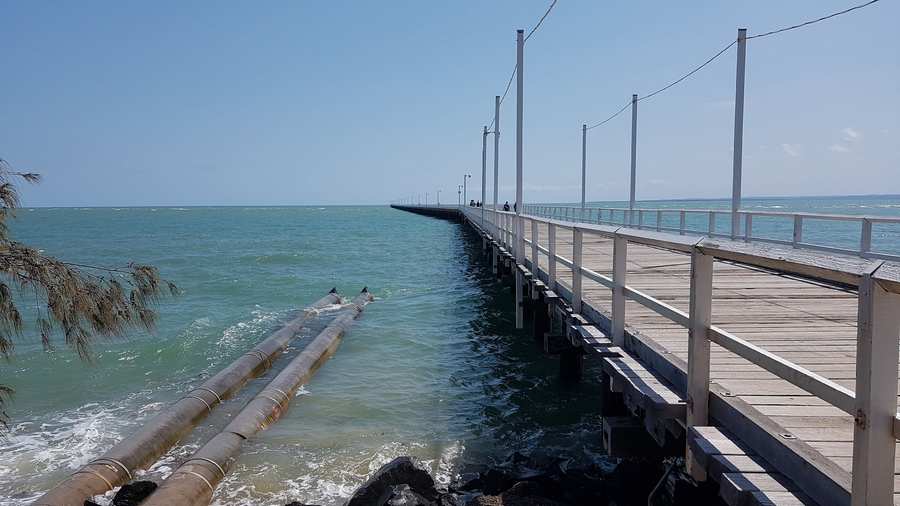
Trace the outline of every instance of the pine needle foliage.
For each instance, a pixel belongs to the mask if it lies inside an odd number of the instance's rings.
[[[120,267],[105,267],[65,262],[44,254],[39,250],[14,241],[9,236],[7,223],[21,204],[15,182],[39,183],[41,178],[37,173],[16,171],[4,160],[0,158],[0,356],[9,361],[14,350],[15,339],[24,333],[26,324],[17,304],[24,300],[35,300],[34,331],[47,351],[54,349],[54,341],[59,337],[84,360],[90,360],[93,340],[97,337],[120,337],[135,329],[153,330],[157,315],[154,307],[162,295],[176,295],[179,289],[172,283],[161,279],[157,269],[153,266],[130,263]],[[9,420],[5,407],[14,392],[10,387],[0,384],[0,435],[7,433]]]

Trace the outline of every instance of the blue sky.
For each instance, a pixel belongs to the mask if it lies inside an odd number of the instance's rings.
[[[451,201],[465,171],[473,173],[472,186],[480,188],[481,128],[492,116],[494,95],[501,93],[515,61],[515,28],[530,29],[545,10],[549,1],[501,0],[486,2],[111,2],[37,2],[0,0],[3,29],[0,123],[0,155],[18,167],[43,172],[46,181],[24,191],[25,205],[207,205],[385,203],[399,196],[443,189],[443,201]],[[867,8],[799,30],[748,43],[744,195],[796,195],[900,193],[900,42],[895,35],[900,2],[883,0]],[[631,97],[657,89],[713,55],[746,26],[752,35],[846,8],[858,0],[811,0],[735,2],[589,1],[562,0],[525,48],[525,197],[527,201],[576,201],[580,194],[580,124],[603,120]],[[699,73],[668,92],[639,103],[638,199],[730,196],[735,54],[734,48]],[[625,114],[588,134],[588,199],[627,199],[630,117]],[[514,194],[514,87],[501,114],[501,201]]]

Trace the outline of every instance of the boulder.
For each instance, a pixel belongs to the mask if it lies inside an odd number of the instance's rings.
[[[491,468],[480,475],[481,486],[480,490],[485,494],[490,495],[498,494],[506,490],[514,484],[516,480],[505,472],[496,468]]]
[[[449,488],[452,491],[458,491],[467,492],[481,490],[483,486],[480,473],[468,472],[467,473],[463,473],[453,480]]]
[[[507,494],[503,494],[498,496],[480,496],[469,502],[467,506],[567,506],[567,504],[540,497],[526,496],[528,497]]]
[[[115,495],[111,503],[112,506],[137,506],[146,498],[155,491],[158,485],[155,482],[143,480],[145,481],[136,481],[123,485]]]
[[[385,506],[436,506],[436,503],[427,499],[414,491],[406,484],[401,484],[393,487],[392,495],[385,504]]]
[[[408,485],[409,489],[429,501],[436,501],[439,496],[435,483],[428,470],[414,458],[408,457],[399,457],[379,468],[356,492],[345,506],[382,506],[394,495],[394,487],[401,485]]]

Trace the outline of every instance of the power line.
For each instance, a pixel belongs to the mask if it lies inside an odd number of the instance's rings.
[[[747,37],[746,40],[757,38],[765,37],[806,26],[857,10],[875,3],[880,0],[870,0],[870,1],[818,18],[798,24],[767,32]],[[645,100],[665,91],[688,78],[706,66],[726,52],[738,42],[734,40],[710,58],[700,65],[678,79],[659,89],[653,92],[638,98],[638,101]],[[627,109],[628,103],[624,107],[608,118],[587,128],[589,130],[598,127],[610,121]]]
[[[810,25],[822,21],[860,9],[875,3],[880,0],[871,0],[862,4],[851,7],[841,11],[837,12],[815,19],[798,24],[747,37],[748,40],[751,39],[764,37],[788,31]]]
[[[716,59],[737,43],[738,41],[734,40],[709,59],[680,78],[673,82],[649,94],[640,97],[638,101],[644,100],[652,97],[674,86],[683,81],[697,72]]]
[[[523,42],[525,42],[537,31],[548,16],[556,4],[558,0],[553,0],[548,8],[536,24],[525,37]],[[508,81],[504,92],[501,97],[500,102],[501,106],[507,96],[514,78],[518,69],[518,65],[515,65]],[[492,117],[489,128],[493,128],[494,120]]]
[[[678,84],[691,76],[703,68],[723,54],[729,49],[737,43],[736,39],[729,44],[703,63],[678,79],[655,91],[639,98],[638,101],[650,98]],[[626,110],[628,106],[631,102],[629,101],[628,103],[615,113],[606,119],[587,128],[589,130],[600,126],[610,121]]]
[[[501,106],[504,100],[505,100],[517,71],[519,65],[515,65],[507,84],[504,92],[500,99]],[[488,128],[491,129],[494,127],[495,118],[492,118]]]
[[[547,10],[537,23],[527,35],[524,39],[524,42],[527,42],[530,37],[535,33],[549,14],[556,4],[558,0],[553,0],[551,4]]]
[[[627,109],[629,105],[631,105],[630,99],[622,108],[612,115],[604,120],[586,128],[588,130],[590,130],[603,125],[610,121],[619,115]]]

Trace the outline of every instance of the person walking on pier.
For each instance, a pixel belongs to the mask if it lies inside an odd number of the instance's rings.
[[[508,212],[509,210],[510,212],[510,207],[508,201],[506,201],[503,207],[503,210]]]

